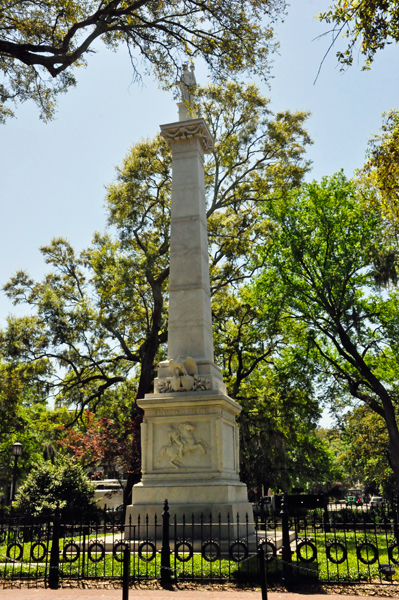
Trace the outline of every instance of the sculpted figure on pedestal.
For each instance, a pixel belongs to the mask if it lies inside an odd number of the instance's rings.
[[[171,386],[174,392],[182,390],[187,391],[193,389],[194,383],[194,375],[198,374],[198,369],[195,361],[190,356],[185,359],[180,355],[175,362],[173,359],[169,360],[169,366],[170,370],[173,374],[171,378]]]
[[[170,359],[169,362],[169,368],[173,376],[158,381],[157,386],[157,391],[161,393],[172,392],[178,392],[204,390],[210,389],[210,384],[209,380],[198,375],[198,368],[194,359],[190,357],[184,358],[183,356],[179,356],[176,360]]]
[[[179,85],[181,93],[181,102],[190,102],[192,99],[191,91],[196,84],[196,80],[194,72],[194,66],[192,63],[189,71],[188,66],[186,62],[183,66],[183,69]]]

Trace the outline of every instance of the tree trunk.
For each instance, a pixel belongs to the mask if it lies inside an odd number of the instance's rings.
[[[372,371],[358,351],[356,346],[340,324],[338,324],[339,337],[345,350],[352,356],[355,362],[354,365],[361,375],[370,385],[375,394],[380,398],[383,410],[383,414],[387,427],[389,439],[391,466],[393,470],[398,494],[399,492],[399,432],[395,412],[390,395],[385,387]],[[373,408],[372,404],[367,405],[378,414],[377,407]]]
[[[131,415],[135,430],[132,443],[133,453],[133,459],[131,463],[131,471],[128,476],[126,486],[124,490],[124,505],[126,506],[132,502],[132,487],[141,480],[141,424],[144,412],[137,404],[134,404]]]
[[[152,286],[153,297],[154,303],[152,315],[152,324],[145,341],[140,351],[141,357],[141,371],[138,389],[136,397],[136,401],[140,399],[144,398],[145,394],[153,392],[154,366],[154,362],[159,346],[159,335],[162,325],[162,313],[163,305],[162,284],[165,277],[162,277],[161,281],[151,282]]]
[[[137,403],[138,400],[144,398],[145,394],[153,392],[154,366],[154,362],[159,346],[159,334],[161,329],[162,321],[163,298],[162,293],[162,284],[164,277],[156,283],[152,282],[152,287],[154,303],[152,318],[152,325],[146,340],[142,346],[140,351],[141,357],[141,369],[138,389],[135,400],[135,404],[132,410],[132,418],[139,413],[144,417],[144,412]],[[132,492],[133,486],[140,481],[141,477],[138,477],[133,474],[128,477],[127,485],[125,489],[124,500],[127,502]],[[139,426],[133,442],[137,447],[137,451],[139,454],[141,463],[141,432]]]
[[[386,398],[381,398],[384,408],[384,416],[387,426],[389,439],[390,457],[391,466],[394,473],[396,484],[397,492],[399,495],[399,434],[398,425],[396,419],[395,411],[388,393],[386,391],[383,387]]]

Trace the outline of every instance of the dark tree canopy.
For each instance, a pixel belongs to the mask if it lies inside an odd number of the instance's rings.
[[[100,38],[111,51],[124,43],[128,46],[135,78],[140,78],[139,59],[144,62],[144,73],[153,70],[161,80],[169,82],[175,80],[182,61],[199,56],[205,60],[212,74],[224,78],[245,71],[265,77],[269,70],[269,53],[273,50],[272,29],[261,24],[265,16],[270,24],[285,11],[285,0],[170,0],[166,2],[151,0],[124,1],[120,0],[3,0],[0,4],[0,69],[4,79],[0,83],[0,121],[13,114],[8,104],[33,99],[41,108],[41,118],[48,121],[54,113],[56,95],[76,84],[74,69],[85,64],[89,53],[95,51],[94,44]]]
[[[360,479],[373,493],[381,493],[388,498],[395,490],[395,480],[390,461],[389,437],[384,420],[367,406],[363,405],[358,407],[344,417],[344,428],[341,435],[342,443],[342,457],[345,467],[349,473],[353,474],[353,479]]]
[[[13,476],[14,460],[11,449],[15,441],[22,443],[22,454],[18,461],[17,480],[20,481],[44,455],[52,459],[58,436],[58,426],[71,419],[66,408],[49,410],[46,401],[46,385],[39,382],[47,372],[47,361],[40,361],[28,364],[5,362],[0,359],[0,502],[2,488],[5,493],[4,502],[8,501],[8,491]]]

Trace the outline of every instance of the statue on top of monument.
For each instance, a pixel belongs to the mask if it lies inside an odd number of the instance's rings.
[[[194,72],[194,64],[191,64],[189,71],[188,67],[188,63],[183,64],[183,69],[179,84],[180,89],[181,93],[181,102],[190,102],[192,99],[192,93],[193,88],[196,84],[196,80]]]

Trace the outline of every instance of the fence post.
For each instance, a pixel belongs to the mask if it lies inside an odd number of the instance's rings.
[[[263,544],[261,543],[258,548],[258,556],[260,571],[261,586],[262,600],[267,600],[267,578],[265,562],[265,552]]]
[[[50,562],[49,585],[50,589],[59,589],[59,548],[60,526],[60,512],[59,507],[57,502],[57,505],[53,520],[53,531],[52,544],[50,558]]]
[[[394,525],[394,535],[397,543],[399,543],[399,528],[398,524],[399,508],[399,495],[394,495],[393,500],[393,505]]]
[[[129,544],[126,544],[123,555],[123,589],[122,600],[128,600],[129,596],[129,590],[130,568],[130,548]]]
[[[326,533],[330,533],[331,531],[331,527],[329,519],[328,506],[327,502],[326,504],[325,502],[323,515],[324,527],[324,532]]]
[[[288,509],[285,496],[284,494],[282,501],[281,510],[280,514],[282,521],[282,560],[283,562],[282,567],[283,579],[287,588],[291,586],[292,582],[292,558],[290,544],[289,524],[288,515]]]
[[[82,578],[84,578],[85,574],[85,567],[86,547],[86,535],[89,536],[89,528],[87,525],[83,525],[81,530],[82,532],[82,561],[81,565],[82,573]]]
[[[165,499],[164,504],[164,508],[162,516],[162,537],[161,560],[161,586],[165,588],[170,586],[171,582],[170,555],[169,523],[170,516],[169,512],[169,508],[167,499]]]

